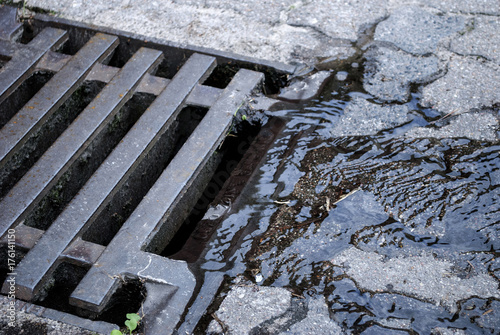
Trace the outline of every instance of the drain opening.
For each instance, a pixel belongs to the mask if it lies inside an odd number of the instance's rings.
[[[126,313],[136,312],[142,316],[141,311],[142,304],[147,294],[146,289],[141,281],[134,279],[124,279],[125,281],[117,291],[111,298],[108,309],[103,312],[96,320],[110,322],[119,325],[123,325],[126,320]],[[136,330],[137,333],[142,333],[144,324],[141,322]]]
[[[205,214],[209,206],[219,193],[235,167],[242,157],[259,131],[261,127],[260,125],[252,125],[247,122],[242,122],[238,128],[235,135],[226,138],[219,151],[222,155],[221,160],[210,181],[188,216],[170,242],[160,254],[161,256],[168,257],[173,255],[181,250],[185,243]],[[231,204],[224,204],[228,206]]]
[[[139,280],[122,277],[123,282],[119,289],[114,293],[106,310],[99,315],[92,313],[69,304],[69,297],[88,271],[83,268],[63,261],[57,268],[54,273],[51,285],[45,293],[44,297],[37,301],[37,304],[41,306],[54,309],[75,315],[83,316],[89,319],[100,321],[104,321],[120,325],[124,324],[127,313],[140,312],[141,306],[147,294],[145,287]]]
[[[255,66],[245,66],[241,64],[228,62],[230,63],[221,64],[216,67],[204,84],[210,86],[221,88],[225,88],[229,83],[235,74],[242,68],[246,68],[264,73],[265,77],[262,89],[266,95],[274,94],[278,94],[281,88],[285,86],[288,80],[286,75],[275,73],[277,72]]]
[[[262,159],[267,153],[271,144],[284,126],[285,121],[279,118],[271,118],[265,126],[253,126],[246,122],[241,123],[242,126],[235,137],[227,137],[223,147],[227,144],[227,150],[211,180],[191,212],[176,235],[162,252],[161,256],[167,256],[172,259],[183,260],[189,263],[195,262],[204,250],[214,231],[229,212],[232,205],[244,196],[243,192],[248,182]]]
[[[108,124],[106,130],[100,132],[98,135],[86,149],[62,176],[25,219],[24,224],[31,227],[39,229],[46,230],[61,212],[68,203],[97,169],[113,149],[139,118],[150,104],[154,101],[155,96],[150,94],[140,93],[136,93],[118,112]]]
[[[11,158],[7,158],[5,165],[0,168],[0,195],[5,195],[8,189],[12,187],[25,174],[50,146],[63,132],[86,106],[91,102],[104,86],[104,83],[93,81],[85,81],[55,112],[51,114],[45,122],[38,129],[34,131],[20,148]],[[18,113],[20,123],[25,116]],[[33,106],[25,106],[29,109],[36,108]],[[15,123],[18,121],[10,119]]]
[[[221,65],[218,65],[214,70],[209,77],[205,82],[205,85],[216,87],[221,89],[226,87],[229,83],[233,77],[238,71],[242,67],[235,64],[225,64]]]
[[[150,151],[142,163],[127,180],[125,185],[119,191],[83,235],[84,240],[105,246],[109,243],[120,228],[161,174],[199,123],[208,109],[189,106],[181,110],[171,128],[163,134],[160,139]]]
[[[68,300],[70,295],[87,272],[88,269],[65,262],[64,263],[59,264],[54,272],[50,282],[47,286],[37,302],[38,305],[45,307],[52,308],[69,313],[76,314],[76,308],[68,304]]]
[[[27,79],[9,96],[0,104],[0,128],[4,126],[15,114],[20,109],[49,81],[55,73],[43,71],[38,71],[34,73]]]

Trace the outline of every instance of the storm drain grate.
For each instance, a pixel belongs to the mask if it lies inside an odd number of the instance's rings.
[[[196,282],[186,263],[157,255],[175,234],[210,179],[218,163],[217,151],[231,129],[235,113],[252,93],[261,87],[264,77],[262,73],[240,68],[223,89],[203,84],[217,65],[217,58],[187,50],[186,60],[172,61],[163,50],[138,46],[128,57],[121,51],[126,37],[88,30],[83,31],[86,41],[73,52],[62,53],[79,27],[41,27],[41,22],[31,22],[39,31],[26,43],[17,42],[25,32],[21,24],[15,23],[15,10],[4,6],[1,10],[0,53],[0,112],[0,233],[4,250],[10,247],[15,234],[16,266],[6,271],[15,274],[16,298],[28,301],[43,299],[53,282],[54,272],[59,265],[68,263],[87,271],[69,297],[69,303],[89,315],[98,315],[107,309],[112,297],[124,279],[139,279],[152,290],[159,285],[164,299],[149,318],[162,320],[161,333],[173,331],[192,295]],[[152,75],[161,64],[179,70],[170,78]],[[5,280],[1,291],[8,295],[12,283]]]

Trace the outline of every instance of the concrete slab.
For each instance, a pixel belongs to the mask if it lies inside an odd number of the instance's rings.
[[[239,334],[250,334],[254,328],[266,321],[284,314],[291,304],[291,293],[287,290],[283,288],[273,287],[264,287],[246,284],[245,286],[235,286],[228,294],[221,305],[216,314],[219,320],[211,322],[208,329],[208,333]]]
[[[345,136],[368,135],[373,135],[382,130],[395,127],[396,126],[410,121],[411,119],[408,106],[402,105],[381,106],[370,102],[357,96],[346,108],[339,121],[331,130],[331,134],[336,137]]]
[[[465,28],[466,19],[460,16],[444,14],[414,6],[402,6],[391,13],[390,17],[376,26],[374,41],[380,41],[389,42],[410,53],[421,55],[435,52],[445,38],[455,34],[461,31]]]
[[[445,307],[453,313],[457,311],[459,301],[473,297],[490,298],[500,298],[500,293],[497,287],[498,283],[486,273],[479,273],[468,278],[461,278],[454,274],[452,269],[453,263],[449,261],[435,258],[431,255],[426,254],[384,259],[384,256],[374,253],[362,251],[352,246],[334,258],[332,262],[337,265],[344,266],[346,272],[361,288],[374,292],[396,292],[426,300]]]
[[[345,39],[354,42],[358,40],[359,34],[371,26],[380,21],[388,15],[387,7],[387,0],[343,1],[345,0],[318,0],[313,2],[300,1],[289,11],[287,23],[293,26],[299,26],[312,27],[316,30],[332,38],[341,39]]]
[[[458,114],[474,110],[491,107],[500,102],[500,91],[497,86],[500,81],[500,66],[490,62],[471,57],[452,56],[445,75],[422,89],[422,98],[421,102],[423,106],[432,108],[444,114]]]
[[[389,101],[397,101],[404,102],[408,100],[410,96],[410,84],[428,82],[440,72],[438,57],[434,56],[425,57],[419,56],[415,56],[400,50],[393,50],[383,47],[375,47],[370,49],[363,55],[366,59],[365,66],[365,75],[363,84],[363,88],[369,93],[382,100]]]
[[[427,6],[431,8],[436,8],[442,11],[453,13],[474,14],[500,15],[500,8],[496,0],[477,0],[473,1],[463,0],[411,0],[406,2],[416,4],[423,6]],[[398,5],[400,4],[398,0],[392,1]]]
[[[500,34],[497,33],[500,31],[500,19],[497,17],[485,16],[481,15],[479,16],[475,16],[469,24],[464,33],[458,36],[451,41],[450,50],[458,54],[466,56],[481,56],[500,65]]]
[[[340,1],[336,6],[344,9],[343,20],[339,21],[336,17],[332,17],[325,23],[334,22],[348,28],[344,34],[332,36],[324,35],[315,27],[295,22],[297,17],[292,15],[302,5],[302,1],[283,1],[278,3],[273,1],[259,2],[232,3],[227,1],[188,1],[184,2],[161,0],[150,2],[143,1],[115,0],[104,3],[88,1],[61,2],[50,0],[28,0],[26,5],[53,11],[66,18],[141,34],[145,36],[168,40],[179,43],[212,48],[258,58],[289,63],[303,63],[314,64],[318,57],[326,57],[339,52],[345,53],[345,44],[335,38],[343,38],[356,39],[356,30],[351,26],[355,11],[364,8],[363,4],[359,4],[357,9],[342,5]],[[359,26],[374,21],[361,17],[361,23],[355,23]],[[371,11],[365,9],[366,14],[372,15]]]
[[[497,117],[490,111],[484,111],[480,113],[464,113],[450,119],[448,124],[444,121],[445,125],[439,128],[431,127],[417,127],[413,128],[406,133],[405,136],[411,138],[440,138],[463,137],[483,141],[491,141],[493,142],[498,140],[497,131],[499,124]]]

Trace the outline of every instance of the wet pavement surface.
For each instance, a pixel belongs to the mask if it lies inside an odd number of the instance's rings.
[[[71,18],[184,43],[195,44],[267,59],[299,64],[304,74],[319,69],[332,73],[321,95],[295,108],[264,112],[270,123],[277,116],[288,121],[238,203],[234,204],[209,244],[210,248],[198,263],[198,276],[205,280],[178,333],[243,334],[497,334],[500,330],[500,145],[499,136],[500,96],[500,5],[497,0],[333,1],[248,1],[241,3],[226,1],[149,1],[69,2],[30,0],[27,5],[53,10]],[[218,292],[215,301],[202,301],[203,295]],[[295,101],[292,91],[282,98]]]

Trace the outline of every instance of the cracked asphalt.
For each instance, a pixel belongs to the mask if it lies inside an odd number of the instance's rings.
[[[350,62],[364,61],[363,87],[376,101],[358,97],[349,105],[336,124],[329,131],[329,136],[368,135],[408,122],[411,112],[405,104],[411,100],[412,88],[418,87],[421,105],[450,121],[431,127],[414,127],[404,135],[408,138],[463,138],[499,143],[500,75],[500,1],[493,0],[251,0],[242,2],[225,0],[110,0],[106,1],[88,0],[28,0],[25,5],[54,12],[61,17],[176,42],[182,45],[196,45],[262,59],[298,65],[298,71],[305,73],[315,69],[333,72],[339,81],[346,79],[347,73],[343,71]],[[499,333],[500,308],[499,271],[493,275],[477,264],[476,274],[470,278],[462,278],[453,272],[453,263],[437,259],[430,254],[382,256],[376,252],[350,247],[330,255],[330,261],[366,291],[384,292],[377,297],[384,306],[397,299],[408,299],[407,309],[443,313],[442,308],[453,313],[457,311],[457,301],[468,299],[464,306],[484,329],[485,333]],[[341,334],[346,333],[328,311],[327,300],[311,296],[298,302],[284,287],[268,287],[237,277],[216,313],[218,319],[211,322],[207,331],[213,334],[256,334],[257,329],[266,333],[299,334]],[[388,318],[368,329],[362,334],[408,334],[411,330],[412,319]],[[473,304],[476,298],[491,299],[491,310],[482,316],[473,314],[479,303]],[[382,213],[369,195],[361,192],[355,196],[370,210]],[[432,328],[432,334],[468,334],[462,328]],[[78,330],[60,329],[54,325],[47,334],[79,334]],[[492,183],[498,183],[498,167],[491,173]],[[352,283],[344,279],[337,284],[349,288]],[[404,293],[405,297],[397,298],[395,292]]]

